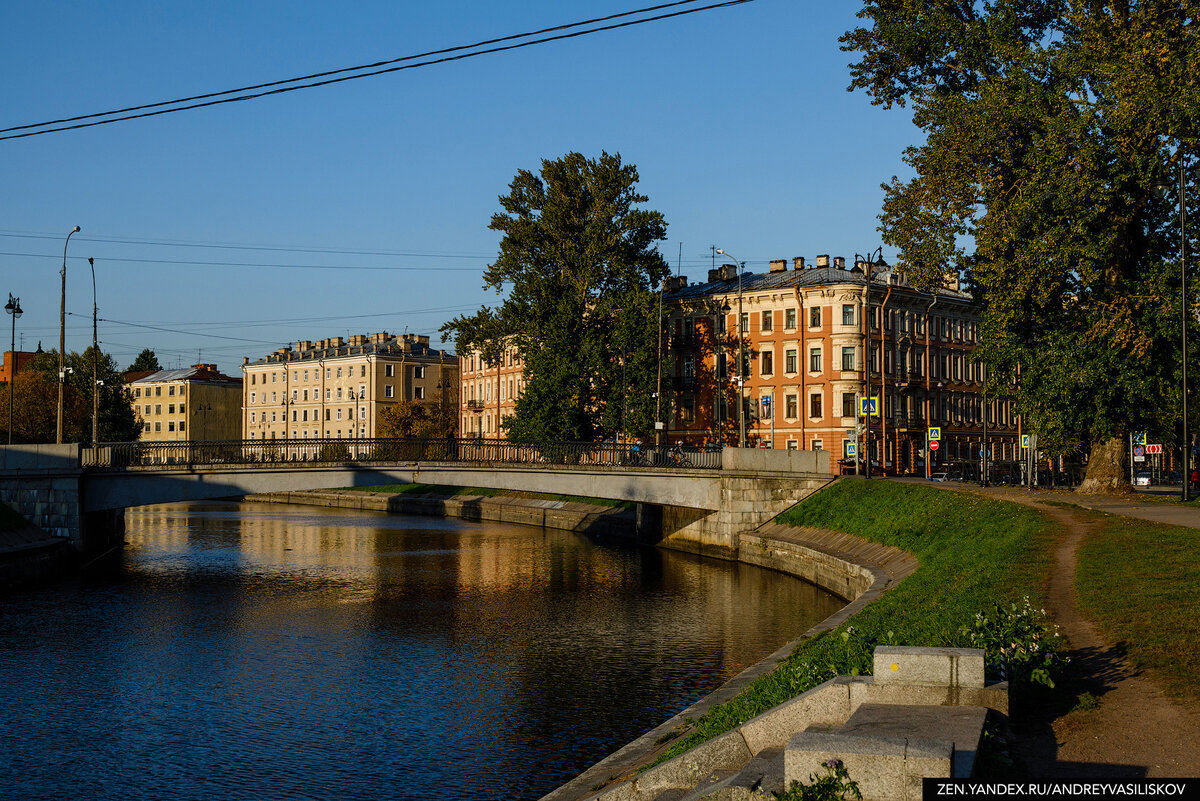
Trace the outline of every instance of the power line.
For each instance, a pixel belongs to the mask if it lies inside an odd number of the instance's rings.
[[[236,262],[155,258],[113,257],[104,257],[108,263],[118,263],[122,262],[156,264],[173,264],[189,266],[220,267],[233,267],[244,268],[251,267],[316,270],[365,271],[393,271],[397,272],[438,271],[480,272],[480,267],[423,266],[381,266],[347,265],[292,264],[284,263]],[[0,252],[0,256],[28,258],[57,259],[62,258],[51,254]],[[71,257],[77,260],[84,257]]]
[[[181,240],[176,241],[95,236],[85,236],[74,239],[78,243],[88,242],[104,244],[127,244],[151,246],[278,252],[313,253],[344,255],[388,256],[455,259],[488,259],[491,255],[478,253],[474,254],[437,251],[404,251],[368,250],[345,248],[277,246],[238,244],[232,243],[210,243]],[[0,237],[32,239],[61,240],[61,235],[13,231],[0,231]]]
[[[314,74],[312,78],[361,69],[373,70],[290,86],[279,85],[308,79],[303,77],[257,85],[245,89],[227,90],[175,101],[168,101],[129,108],[7,128],[0,131],[21,131],[0,136],[0,141],[84,128],[212,106],[243,101],[412,69],[440,64],[613,30],[747,3],[754,0],[728,0],[718,3],[565,33],[454,55],[447,55],[431,60],[376,69],[372,65]],[[392,64],[438,54],[470,49],[492,43],[534,36],[541,32],[533,32],[401,58],[379,63]],[[680,1],[595,20],[600,21],[688,3],[697,0]],[[271,86],[278,87],[232,97],[222,95]],[[562,30],[591,23],[579,22],[544,30]],[[44,127],[66,122],[87,119],[92,121],[54,127]],[[125,112],[150,108],[157,110],[130,113]],[[159,108],[177,103],[186,103],[172,108]],[[216,97],[199,102],[190,101]]]

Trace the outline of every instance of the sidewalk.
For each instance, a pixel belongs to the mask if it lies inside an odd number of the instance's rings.
[[[1140,491],[1126,499],[1101,495],[1083,495],[1071,490],[1066,490],[1001,486],[982,487],[972,482],[932,482],[919,478],[888,479],[891,480],[928,485],[939,488],[969,491],[1024,503],[1064,503],[1107,513],[1142,519],[1155,522],[1200,529],[1200,509],[1165,500],[1170,495],[1178,496],[1178,489],[1170,493],[1151,491]]]

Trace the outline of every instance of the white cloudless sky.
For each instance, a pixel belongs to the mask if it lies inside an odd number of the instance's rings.
[[[380,331],[436,334],[443,321],[497,300],[480,279],[499,242],[488,223],[515,172],[574,150],[593,157],[605,149],[638,166],[641,190],[670,225],[660,251],[692,281],[703,280],[718,246],[762,272],[772,258],[863,253],[879,245],[880,184],[905,171],[901,151],[920,139],[907,111],[876,108],[863,92],[848,93],[850,53],[841,52],[837,37],[856,24],[857,2],[755,0],[747,4],[518,50],[255,100],[78,130],[0,142],[0,290],[21,297],[17,348],[57,347],[61,264],[66,234],[79,224],[68,248],[67,349],[80,351],[90,344],[92,288],[87,256],[95,257],[101,344],[124,367],[146,346],[168,367],[210,360],[235,375],[243,355],[255,359],[289,342]],[[638,0],[500,3],[471,0],[313,3],[145,0],[110,3],[10,0],[0,16],[1,128],[99,112],[409,55],[640,8]]]

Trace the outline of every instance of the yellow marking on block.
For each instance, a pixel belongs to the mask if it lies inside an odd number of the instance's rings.
[[[899,670],[899,664],[897,663],[892,663],[890,667],[893,672],[895,672]]]

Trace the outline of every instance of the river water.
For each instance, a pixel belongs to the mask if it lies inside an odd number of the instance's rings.
[[[7,799],[508,799],[535,799],[701,697],[832,612],[842,603],[810,585],[770,571],[532,527],[290,506],[207,502],[138,508],[127,512],[127,546],[118,565],[95,576],[0,600],[0,798]]]

